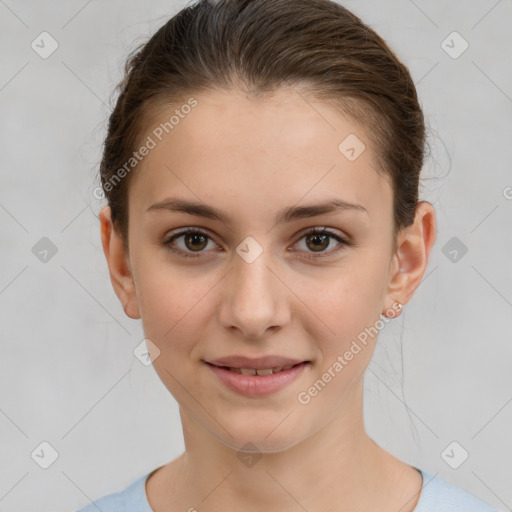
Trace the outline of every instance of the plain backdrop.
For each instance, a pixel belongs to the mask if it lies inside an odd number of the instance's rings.
[[[186,3],[157,0],[0,1],[0,253],[0,511],[73,511],[97,497],[122,489],[138,477],[178,456],[184,448],[177,404],[159,380],[152,366],[144,366],[132,353],[144,338],[140,322],[127,318],[112,289],[102,249],[97,215],[104,202],[95,198],[96,176],[113,92],[128,53],[147,38]],[[376,442],[399,458],[463,488],[501,510],[512,510],[512,339],[512,228],[512,128],[511,1],[355,0],[343,2],[389,43],[411,71],[426,115],[432,151],[424,170],[420,196],[434,204],[437,214],[437,239],[425,277],[403,315],[385,327],[365,378],[365,417],[368,432]]]

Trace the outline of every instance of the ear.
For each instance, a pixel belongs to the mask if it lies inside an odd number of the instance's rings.
[[[400,231],[397,237],[396,251],[393,257],[390,269],[390,275],[385,303],[386,311],[397,310],[392,306],[398,302],[404,305],[408,302],[421,282],[428,265],[430,252],[436,238],[436,224],[435,211],[431,203],[421,200],[416,207],[414,222],[409,226]]]
[[[108,265],[111,280],[114,290],[120,301],[127,316],[134,319],[140,318],[140,313],[136,296],[134,282],[131,270],[128,256],[124,248],[122,238],[113,225],[111,218],[111,210],[109,206],[106,206],[101,209],[99,216],[101,224],[101,237],[103,249]]]

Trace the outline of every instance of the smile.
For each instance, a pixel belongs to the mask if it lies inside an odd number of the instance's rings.
[[[283,366],[266,369],[257,369],[247,368],[249,369],[241,368],[235,368],[223,366],[220,368],[222,368],[238,373],[245,375],[260,375],[258,376],[268,375],[281,372],[282,371],[287,370],[297,365],[286,365],[288,366]]]
[[[224,366],[217,366],[213,364],[204,362],[224,386],[240,394],[250,397],[258,397],[268,395],[283,389],[299,377],[305,370],[311,366],[311,362],[302,362],[294,365],[290,365],[265,369],[254,369],[232,368]]]

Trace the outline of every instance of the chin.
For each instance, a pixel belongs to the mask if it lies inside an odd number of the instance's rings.
[[[298,444],[301,440],[298,435],[298,430],[296,425],[290,425],[286,427],[282,424],[276,428],[283,418],[278,421],[274,421],[258,425],[250,424],[236,428],[231,424],[226,427],[231,436],[227,435],[223,430],[220,437],[216,435],[220,442],[236,451],[260,453],[276,453],[285,451]]]

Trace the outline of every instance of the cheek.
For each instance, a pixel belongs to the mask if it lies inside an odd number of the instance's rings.
[[[212,315],[211,306],[211,292],[218,280],[205,275],[197,275],[174,268],[167,264],[160,267],[156,265],[147,265],[144,271],[140,270],[139,274],[140,298],[144,304],[141,310],[145,337],[155,344],[157,357],[153,358],[153,367],[162,382],[179,403],[188,404],[192,409],[194,405],[185,389],[194,389],[194,395],[199,401],[205,391],[201,385],[198,360],[201,356],[202,341],[208,331],[208,322]],[[208,339],[209,343],[215,343],[214,339]]]
[[[318,366],[297,397],[299,403],[308,410],[335,410],[345,402],[364,373],[372,357],[379,331],[374,313],[379,303],[375,293],[375,287],[360,280],[354,274],[349,277],[332,281],[328,293],[318,294],[312,302],[312,308],[319,318],[314,317],[309,324],[310,335],[314,338],[320,354],[317,360]]]
[[[208,292],[215,286],[217,279],[207,273],[195,271],[191,268],[185,268],[174,265],[167,261],[159,261],[140,255],[138,260],[136,278],[137,299],[141,310],[141,314],[145,332],[148,338],[155,337],[155,343],[165,345],[171,339],[176,337],[183,338],[183,331],[198,323],[200,307],[208,302]]]
[[[301,297],[309,297],[304,306],[300,306],[303,311],[313,311],[309,316],[309,329],[314,331],[312,335],[318,342],[318,346],[322,353],[322,366],[330,366],[336,359],[337,355],[342,355],[351,348],[352,343],[356,340],[361,347],[361,351],[353,359],[358,361],[357,365],[364,365],[369,361],[378,333],[375,329],[376,322],[380,319],[385,278],[381,266],[366,260],[337,270],[336,274],[331,275],[329,279],[303,283],[302,288],[297,294]],[[351,351],[355,352],[359,349],[355,346]],[[316,290],[312,295],[311,289]]]
[[[370,264],[357,263],[342,269],[338,273],[334,273],[323,280],[319,280],[305,284],[304,293],[306,293],[306,288],[313,286],[315,290],[314,294],[309,294],[309,305],[314,311],[318,311],[319,315],[328,325],[332,325],[332,330],[342,329],[338,332],[350,331],[358,325],[363,325],[367,319],[373,319],[378,309],[382,298],[383,280],[382,271],[373,269]]]

